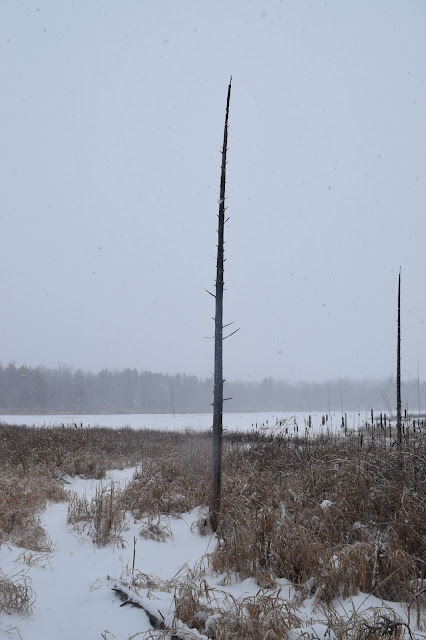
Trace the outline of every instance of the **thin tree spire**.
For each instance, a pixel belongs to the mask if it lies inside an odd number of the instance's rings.
[[[215,304],[215,326],[214,373],[213,425],[212,462],[212,478],[209,511],[210,525],[213,531],[217,531],[221,502],[222,452],[222,441],[223,427],[222,423],[223,407],[223,303],[224,277],[224,234],[225,212],[226,164],[228,133],[228,122],[232,79],[231,75],[228,88],[224,129],[220,186],[218,225],[218,235]]]
[[[397,433],[398,443],[401,444],[402,442],[402,435],[401,412],[401,323],[400,319],[401,297],[401,269],[400,267],[398,282],[398,302],[397,325]]]

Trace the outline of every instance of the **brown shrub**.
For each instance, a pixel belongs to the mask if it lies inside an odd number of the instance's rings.
[[[172,531],[170,525],[170,521],[168,517],[159,515],[155,516],[151,515],[145,519],[139,532],[140,538],[149,539],[159,542],[166,542],[168,538],[173,538]]]
[[[313,440],[285,440],[279,437],[262,439],[236,451],[225,452],[222,513],[219,531],[219,543],[211,558],[213,570],[218,573],[237,574],[241,579],[254,575],[261,587],[272,586],[277,577],[289,579],[327,601],[338,595],[348,596],[362,590],[390,600],[407,600],[412,592],[412,584],[425,571],[426,545],[426,467],[425,443],[420,436],[398,452],[385,441],[364,441],[362,448],[358,437],[340,438],[323,436]]]
[[[21,573],[14,576],[5,576],[0,573],[0,613],[27,615],[31,612],[35,599],[35,595],[29,579],[25,574]]]
[[[123,501],[126,508],[131,511],[135,518],[140,518],[150,515],[169,514],[175,516],[207,503],[209,487],[209,448],[203,438],[197,447],[192,446],[182,447],[176,452],[172,450],[167,455],[156,458],[144,458],[140,466],[135,472],[132,480],[123,492]]]
[[[96,488],[95,496],[89,501],[85,495],[81,496],[75,493],[71,493],[68,507],[67,522],[72,525],[82,533],[86,528],[93,542],[99,546],[103,546],[111,542],[116,542],[121,540],[121,536],[125,523],[125,511],[122,504],[122,495],[121,491],[116,489],[113,482],[108,486],[103,486],[101,482]]]
[[[39,522],[39,513],[45,507],[47,500],[62,500],[66,499],[65,493],[58,480],[48,475],[48,470],[36,468],[30,473],[24,475],[11,468],[5,467],[0,478],[0,540],[9,540],[18,546],[24,547],[37,551],[43,551],[50,547],[50,543],[45,532]]]

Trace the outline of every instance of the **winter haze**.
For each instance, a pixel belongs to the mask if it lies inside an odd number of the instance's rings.
[[[214,301],[204,290],[214,287],[220,157],[227,85],[232,73],[227,192],[230,221],[226,227],[225,318],[242,329],[225,344],[224,377],[255,380],[270,376],[291,381],[390,376],[395,370],[397,273],[402,266],[402,376],[423,378],[426,370],[425,168],[426,164],[426,4],[421,0],[218,2],[41,0],[2,3],[0,8],[1,110],[1,265],[0,360],[53,367],[61,363],[94,371],[106,367],[209,375],[213,365],[213,327]]]

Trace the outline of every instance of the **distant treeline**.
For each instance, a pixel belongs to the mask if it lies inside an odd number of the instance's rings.
[[[133,369],[115,370],[104,369],[95,373],[63,367],[53,369],[41,367],[16,366],[12,363],[4,367],[0,363],[0,410],[3,414],[12,413],[122,413],[164,413],[209,412],[211,408],[213,384],[212,379],[202,379],[192,375],[178,374],[170,375]],[[259,382],[235,381],[225,383],[225,396],[233,398],[225,403],[225,411],[302,411],[361,410],[395,411],[396,401],[395,383],[394,379],[355,381],[346,379],[323,382],[301,382],[294,384],[267,378]],[[403,383],[403,407],[417,413],[420,401],[422,409],[426,406],[426,383],[414,380]]]

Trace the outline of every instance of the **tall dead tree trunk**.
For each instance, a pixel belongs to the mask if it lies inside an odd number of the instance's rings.
[[[226,163],[228,132],[228,121],[231,91],[232,76],[228,88],[223,142],[218,222],[217,266],[216,273],[215,304],[214,374],[213,423],[212,456],[212,475],[209,512],[210,525],[213,531],[217,531],[221,502],[222,454],[222,437],[223,429],[222,425],[223,405],[223,303],[224,277],[224,235],[225,213]]]
[[[403,444],[402,443],[402,435],[401,412],[401,324],[400,320],[401,284],[401,269],[400,269],[398,281],[398,303],[397,326],[397,396],[397,437],[399,445]]]

